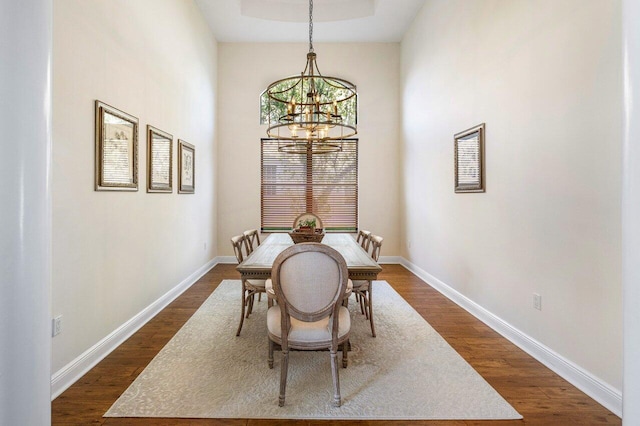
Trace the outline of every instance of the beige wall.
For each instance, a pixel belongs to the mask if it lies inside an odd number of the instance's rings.
[[[159,0],[56,0],[54,4],[53,97],[53,247],[52,314],[63,315],[63,332],[53,339],[52,371],[56,372],[155,301],[217,255],[215,206],[216,190],[214,166],[216,159],[215,135],[216,95],[216,42],[196,5],[190,1]],[[139,118],[139,192],[94,192],[94,102],[97,98]],[[174,168],[174,190],[172,194],[146,194],[146,127],[148,123],[174,135],[174,153],[179,137],[196,146],[196,195],[177,194],[177,174]]]
[[[266,126],[259,125],[259,95],[272,81],[299,73],[304,69],[308,44],[219,43],[218,75],[220,83],[219,101],[221,106],[218,117],[219,147],[218,179],[220,183],[218,210],[218,244],[222,255],[233,255],[229,238],[247,229],[260,227],[260,138],[266,137]],[[359,225],[385,237],[382,255],[397,255],[399,251],[399,209],[400,193],[398,164],[399,148],[399,43],[350,44],[313,44],[318,57],[318,66],[323,74],[347,79],[357,85],[359,97]]]
[[[622,110],[620,5],[618,1],[582,0],[428,0],[402,42],[403,154],[403,255],[424,270],[499,317],[617,389],[621,389],[622,365],[621,234],[621,136]],[[453,134],[485,121],[487,193],[481,194],[453,194]],[[542,311],[532,309],[532,293],[542,295]]]

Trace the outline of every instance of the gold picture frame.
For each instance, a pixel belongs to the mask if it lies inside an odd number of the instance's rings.
[[[172,193],[172,181],[173,169],[172,165],[173,141],[173,136],[170,134],[150,125],[147,125],[147,192],[152,193]]]
[[[455,193],[476,193],[485,192],[485,152],[485,123],[481,124],[454,135],[454,166],[455,182],[454,189]]]
[[[189,194],[193,194],[195,191],[195,147],[192,145],[182,140],[178,139],[178,162],[179,160],[178,169],[178,193]]]
[[[95,100],[95,191],[138,191],[138,119],[133,116],[100,101]]]

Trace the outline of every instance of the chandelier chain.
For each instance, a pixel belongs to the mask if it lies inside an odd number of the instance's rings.
[[[312,38],[313,40],[313,0],[310,0],[309,3],[309,52],[314,52]]]

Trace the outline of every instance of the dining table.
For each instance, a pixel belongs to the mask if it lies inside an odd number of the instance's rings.
[[[350,280],[376,280],[378,273],[383,270],[380,266],[355,240],[350,234],[342,233],[326,233],[322,239],[322,243],[334,248],[343,256],[346,262]],[[276,257],[287,248],[295,244],[288,233],[271,233],[247,258],[236,267],[243,279],[271,279],[271,270]]]

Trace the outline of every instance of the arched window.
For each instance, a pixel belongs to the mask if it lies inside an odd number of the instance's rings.
[[[269,124],[269,122],[277,122],[279,118],[286,114],[286,105],[281,103],[270,102],[266,90],[260,94],[260,124]],[[347,101],[343,102],[338,105],[338,112],[343,118],[345,124],[357,126],[357,97],[352,97]],[[322,80],[315,81],[318,92],[325,94],[326,98],[331,99],[337,99],[345,97],[349,94],[343,89],[337,88],[328,84]],[[292,90],[292,94],[298,99],[300,95],[297,87]],[[287,82],[281,82],[281,89],[286,89]],[[276,85],[276,90],[279,88]]]

